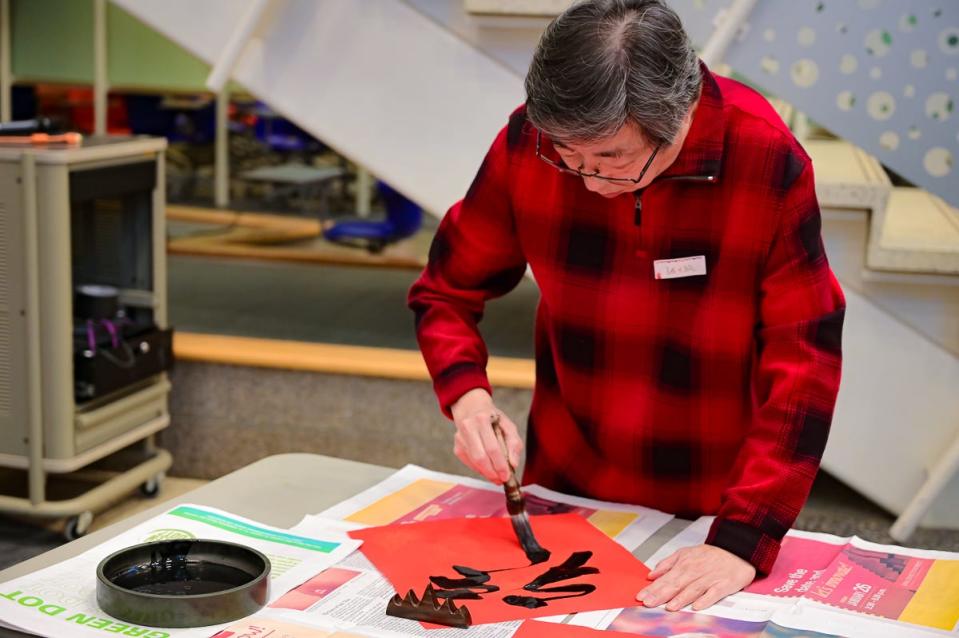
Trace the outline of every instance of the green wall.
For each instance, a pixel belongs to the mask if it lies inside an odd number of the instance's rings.
[[[44,81],[48,82],[92,84],[94,72],[93,47],[93,0],[11,0],[12,71],[17,81]],[[107,28],[108,76],[111,88],[186,91],[205,91],[204,82],[209,72],[209,66],[119,7],[107,2]]]
[[[93,53],[93,17],[91,0],[13,0],[10,7],[12,31],[11,36],[11,63],[14,76],[35,80],[81,83],[92,83],[94,62]]]
[[[120,8],[110,4],[108,11],[108,75],[111,86],[124,86],[196,91],[205,91],[204,82],[211,69],[208,65]]]

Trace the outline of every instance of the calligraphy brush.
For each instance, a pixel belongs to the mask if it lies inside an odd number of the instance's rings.
[[[507,462],[510,472],[509,478],[504,484],[508,512],[510,516],[511,523],[518,540],[531,564],[537,564],[549,560],[550,552],[542,547],[534,536],[526,510],[525,499],[516,476],[515,470],[509,459],[509,455],[505,440],[505,435],[499,422],[501,417],[496,412],[491,419],[491,424]]]

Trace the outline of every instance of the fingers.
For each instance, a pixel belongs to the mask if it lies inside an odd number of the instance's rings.
[[[681,548],[660,561],[647,577],[655,583],[648,586],[637,595],[637,600],[641,601],[646,607],[655,607],[671,601],[691,584],[693,577],[685,567],[683,563],[687,562],[688,554],[688,548]],[[709,584],[704,584],[699,592],[690,601],[694,600],[706,590]]]
[[[509,479],[511,471],[507,458],[519,460],[523,446],[515,424],[496,409],[486,392],[468,396],[453,406],[454,422],[456,426],[456,434],[454,438],[454,454],[465,465],[495,483],[503,483]],[[501,443],[492,426],[493,416],[498,414],[506,448],[505,453]]]
[[[466,444],[464,443],[462,435],[461,435],[458,430],[454,436],[454,455],[465,465],[471,469],[474,469],[468,455]]]
[[[493,435],[488,416],[485,424],[481,424],[481,417],[473,415],[457,423],[457,436],[463,449],[463,456],[458,456],[466,465],[492,482],[498,482],[499,473],[494,469],[487,446],[480,433],[485,429],[488,436]],[[498,449],[498,444],[493,436],[493,442]]]
[[[714,585],[706,590],[692,605],[692,610],[699,611],[707,608],[717,603],[727,596],[738,591],[733,587],[724,587],[720,585]]]
[[[670,600],[681,591],[682,587],[679,579],[673,577],[671,578],[665,578],[647,587],[637,595],[637,599],[647,607],[656,607]]]
[[[715,604],[727,596],[736,593],[751,582],[755,576],[755,568],[741,558],[714,546],[701,545],[679,550],[660,562],[650,576],[654,581],[637,595],[637,599],[649,608],[665,604],[666,611],[675,611],[690,605],[697,611]]]
[[[504,483],[509,479],[511,471],[507,461],[506,454],[492,425],[492,416],[490,422],[484,426],[480,424],[477,429],[486,454],[490,464],[495,474],[494,482]]]
[[[710,588],[704,579],[699,579],[682,588],[667,602],[665,607],[667,611],[677,611],[696,601]]]
[[[500,421],[499,422],[504,434],[509,458],[509,464],[516,469],[521,461],[524,447],[523,441],[519,434],[518,429],[514,422],[505,415],[501,413]]]
[[[652,571],[648,575],[649,579],[654,579],[658,578],[671,569],[679,559],[681,550],[678,550],[660,561]]]

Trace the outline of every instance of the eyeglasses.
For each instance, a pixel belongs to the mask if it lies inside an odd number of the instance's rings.
[[[641,183],[645,175],[655,158],[662,145],[656,146],[643,167],[638,177],[634,179],[626,177],[613,177],[601,175],[598,172],[590,173],[583,172],[569,167],[562,163],[552,160],[541,153],[542,132],[537,131],[536,148],[536,155],[539,159],[562,172],[572,174],[584,178],[594,178],[616,183],[628,183],[637,184]]]

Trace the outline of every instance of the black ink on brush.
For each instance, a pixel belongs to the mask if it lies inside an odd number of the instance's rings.
[[[533,565],[547,561],[550,557],[550,552],[541,546],[534,536],[531,528],[525,506],[525,500],[514,474],[511,474],[510,480],[504,484],[507,500],[507,510],[510,516],[511,524],[518,539],[527,557]]]
[[[510,472],[508,480],[504,484],[508,512],[514,532],[527,557],[533,565],[544,562],[549,559],[551,553],[540,545],[534,536],[526,510],[526,502],[515,473],[515,469],[509,461],[509,456],[504,433],[500,424],[500,415],[496,413],[491,416],[491,426],[507,461]]]

